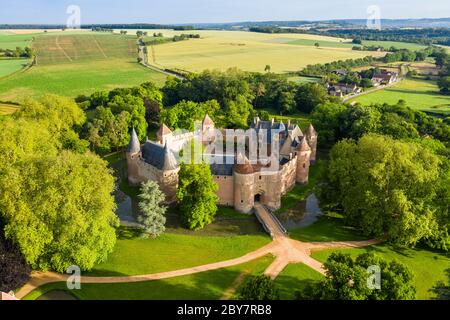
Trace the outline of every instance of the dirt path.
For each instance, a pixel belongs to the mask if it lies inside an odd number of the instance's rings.
[[[321,243],[317,242],[308,243],[291,239],[286,236],[268,213],[260,212],[260,217],[264,219],[273,234],[273,241],[267,245],[259,249],[238,258],[200,266],[172,271],[143,275],[115,277],[81,277],[81,283],[95,283],[99,284],[114,283],[128,283],[148,281],[166,279],[220,269],[242,264],[265,256],[270,254],[276,257],[275,261],[265,270],[265,274],[274,279],[281,273],[288,264],[293,263],[302,263],[322,274],[326,274],[322,264],[311,257],[311,252],[320,250],[333,249],[366,247],[380,242],[372,239],[368,241],[330,242]],[[23,287],[19,291],[16,295],[17,298],[22,298],[37,288],[45,284],[57,282],[66,282],[69,276],[51,272],[41,273],[37,272],[32,274],[31,280]],[[224,298],[231,296],[234,292],[236,286],[232,286],[228,291],[224,293]],[[258,210],[267,210],[262,207]],[[235,280],[236,284],[240,277]]]

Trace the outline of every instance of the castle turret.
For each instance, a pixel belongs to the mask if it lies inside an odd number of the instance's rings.
[[[317,152],[317,133],[312,124],[310,124],[305,134],[305,136],[309,145],[311,149],[311,158],[310,160],[313,164],[316,160]]]
[[[131,134],[130,141],[127,150],[126,155],[128,170],[128,179],[130,184],[135,185],[139,184],[139,176],[138,163],[141,153],[141,148],[139,140],[136,132],[133,127]]]
[[[235,209],[241,212],[246,213],[250,213],[254,205],[254,181],[253,168],[249,160],[243,155],[239,154],[234,170],[234,205]]]
[[[168,139],[168,137],[172,135],[172,131],[164,124],[163,123],[157,133],[157,139],[159,143],[164,145],[167,143]]]
[[[303,138],[299,145],[298,144],[296,152],[297,154],[297,163],[296,182],[304,184],[308,183],[309,177],[310,160],[312,151],[306,139],[307,138]]]

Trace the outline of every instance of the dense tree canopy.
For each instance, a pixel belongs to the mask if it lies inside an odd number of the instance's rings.
[[[93,154],[84,152],[67,150],[60,138],[69,132],[79,139],[74,129],[84,121],[84,116],[77,106],[64,98],[49,96],[36,101],[31,99],[25,103],[23,109],[12,118],[0,122],[0,183],[0,213],[4,223],[3,230],[6,238],[13,242],[20,250],[28,264],[35,268],[55,270],[65,272],[68,266],[77,265],[82,269],[90,269],[97,263],[104,260],[115,244],[116,237],[114,228],[117,224],[114,199],[111,194],[114,189],[114,179],[105,161]]]
[[[10,240],[6,240],[3,234],[2,225],[0,222],[0,271],[0,292],[9,292],[24,285],[28,280],[30,276],[31,270],[20,251]]]
[[[407,267],[395,261],[388,262],[370,253],[359,255],[356,259],[352,259],[350,255],[339,253],[332,253],[324,265],[326,272],[326,279],[322,281],[308,285],[304,290],[297,292],[297,298],[301,300],[411,300],[415,298],[415,289],[412,283],[414,277]],[[367,283],[374,284],[369,277],[374,275],[367,269],[372,266],[378,266],[380,273],[381,289],[370,288]]]
[[[255,276],[247,280],[243,286],[239,291],[239,300],[256,300],[260,301],[275,300],[279,300],[279,293],[275,286],[275,282],[269,277],[265,275],[261,275]]]
[[[217,211],[217,205],[218,197],[216,193],[218,187],[212,177],[209,165],[205,163],[199,164],[186,164],[182,163],[179,175],[179,185],[177,191],[177,197],[179,201],[179,205],[183,220],[186,227],[192,230],[198,230],[213,222]]]
[[[369,135],[363,137],[357,142],[344,140],[336,144],[331,151],[325,182],[320,193],[324,202],[341,209],[348,223],[361,229],[367,235],[387,239],[395,243],[409,246],[414,245],[420,241],[444,236],[448,242],[448,234],[444,235],[449,226],[448,215],[448,195],[444,203],[439,201],[438,196],[442,190],[448,189],[447,182],[443,177],[448,175],[447,168],[443,167],[443,161],[429,149],[415,143],[398,141],[385,136]]]

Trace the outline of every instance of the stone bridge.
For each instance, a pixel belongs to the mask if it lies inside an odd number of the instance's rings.
[[[266,207],[260,203],[255,203],[254,210],[256,216],[259,221],[263,226],[265,230],[274,240],[279,238],[283,238],[287,237],[287,231],[275,215]]]

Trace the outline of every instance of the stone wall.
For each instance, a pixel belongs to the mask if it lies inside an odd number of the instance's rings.
[[[219,197],[219,204],[225,206],[233,206],[234,204],[234,177],[232,176],[214,176],[214,180],[218,185],[218,189],[217,194]]]

